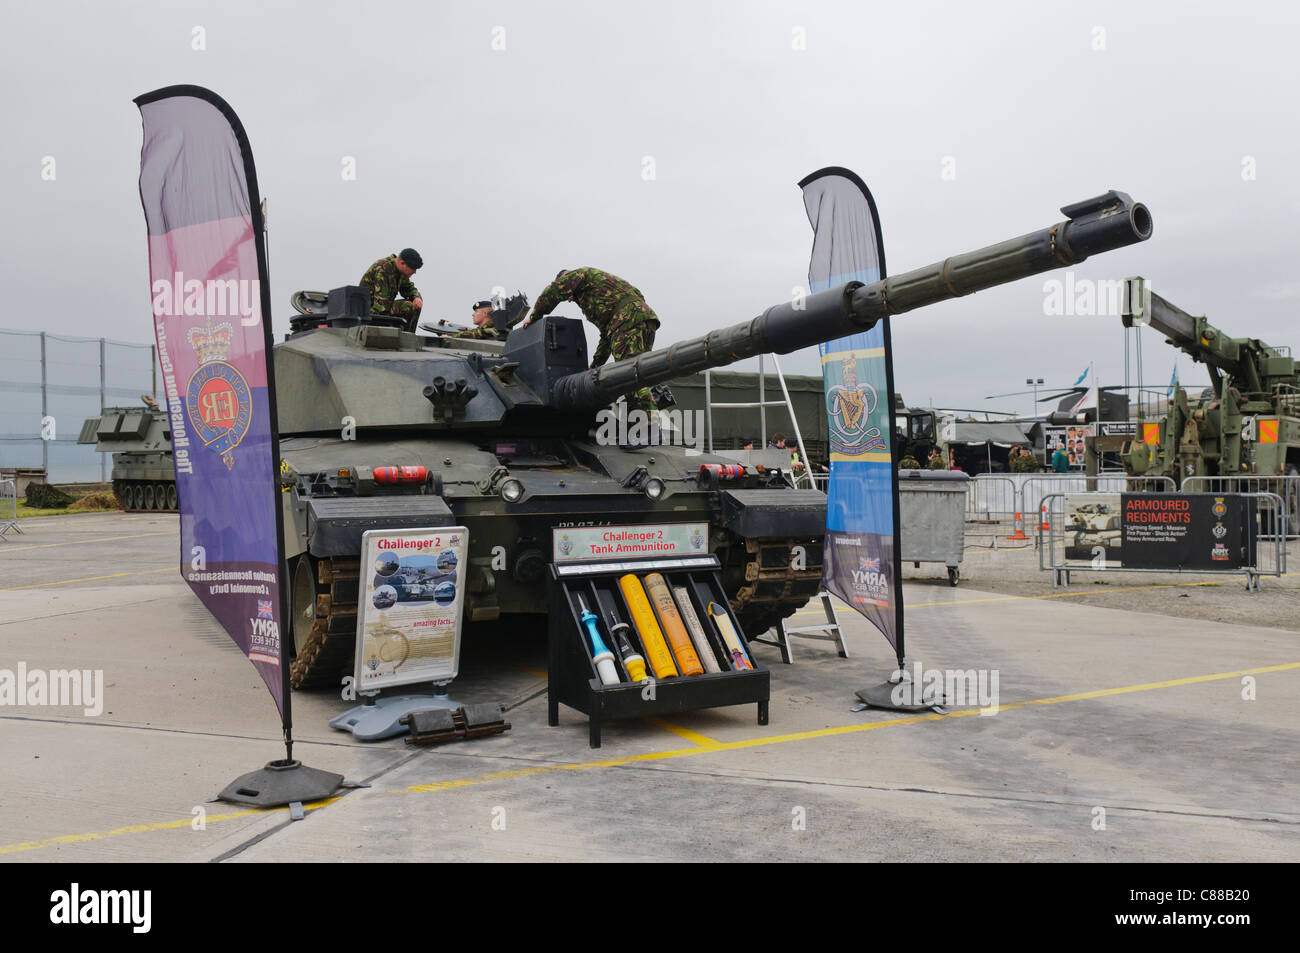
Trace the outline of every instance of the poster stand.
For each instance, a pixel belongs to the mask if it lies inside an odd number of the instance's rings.
[[[933,710],[943,713],[949,702],[942,685],[927,685],[915,682],[905,667],[899,667],[884,683],[859,690],[855,693],[861,704],[855,707],[855,712],[868,707],[877,709],[912,713]]]
[[[454,710],[463,707],[463,703],[449,698],[448,691],[451,679],[434,682],[432,694],[408,694],[380,697],[379,692],[362,692],[364,702],[331,719],[328,724],[331,728],[349,731],[359,740],[368,741],[385,739],[407,733],[408,727],[400,723],[402,719],[413,713],[438,709]]]
[[[548,586],[549,615],[548,724],[558,726],[560,703],[588,715],[590,747],[601,746],[601,726],[609,720],[667,714],[705,708],[757,703],[757,724],[767,725],[771,673],[753,658],[752,650],[731,609],[719,576],[720,564],[714,555],[612,561],[598,560],[551,565]],[[686,598],[696,618],[719,671],[656,679],[647,649],[619,580],[631,574],[642,581],[648,574],[660,574],[676,598]],[[624,631],[634,652],[647,663],[646,678],[633,680],[610,621],[630,623]],[[719,624],[733,628],[746,661],[733,662],[718,625],[707,614],[711,603],[726,615]],[[610,657],[601,660],[601,651],[594,651],[589,626],[594,624]],[[681,670],[681,654],[664,640],[675,667]],[[606,673],[616,675],[618,681],[605,685],[598,662],[604,662]],[[662,612],[657,605],[650,611],[661,628],[664,624]]]
[[[464,526],[368,530],[362,534],[361,565],[365,567],[360,586],[353,682],[363,702],[328,721],[331,728],[351,732],[359,741],[378,741],[409,732],[401,720],[421,711],[460,709],[465,704],[449,697],[448,688],[459,669],[460,641],[463,625],[464,586],[461,571],[468,554],[468,532]],[[432,693],[380,696],[385,689],[432,684]]]

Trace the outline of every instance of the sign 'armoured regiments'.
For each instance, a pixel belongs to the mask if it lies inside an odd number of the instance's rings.
[[[1123,565],[1128,568],[1213,571],[1257,565],[1258,532],[1249,498],[1234,494],[1181,494],[1122,494],[1121,544]]]
[[[139,186],[148,232],[152,311],[169,417],[180,511],[180,570],[186,581],[259,671],[288,725],[282,668],[281,630],[279,457],[270,355],[269,300],[261,210],[251,152],[241,123],[225,101],[204,88],[176,85],[137,98],[144,130]]]
[[[889,321],[883,319],[867,330],[819,345],[824,378],[829,431],[830,455],[823,585],[858,610],[887,637],[901,662],[904,654],[901,600],[901,572],[894,536],[898,518],[896,471],[893,465],[894,406]],[[862,179],[846,169],[826,168],[799,182],[814,236],[808,288],[815,293],[856,281],[869,284],[885,277],[883,242],[874,200]]]

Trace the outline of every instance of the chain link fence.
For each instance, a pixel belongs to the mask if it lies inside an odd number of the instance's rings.
[[[41,468],[49,483],[107,482],[111,468],[110,455],[97,452],[93,445],[78,445],[77,440],[83,420],[99,414],[104,406],[139,406],[142,394],[157,394],[155,345],[121,342],[103,338],[80,338],[49,333],[0,329],[0,469]]]

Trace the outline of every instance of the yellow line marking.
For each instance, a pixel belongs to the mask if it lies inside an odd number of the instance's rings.
[[[175,536],[177,532],[173,531],[157,532],[111,537],[94,537],[82,540],[78,540],[55,543],[30,545],[14,548],[7,547],[0,549],[0,555],[46,548],[52,548],[73,545],[83,545],[95,543],[168,535]]]
[[[0,855],[40,849],[61,844],[81,843],[123,835],[184,828],[192,825],[197,818],[191,816],[170,821],[133,825],[102,832],[66,835],[0,846]],[[268,813],[289,812],[286,808],[254,809],[218,815],[209,815],[204,818],[204,824],[213,823]],[[339,798],[331,798],[303,806],[305,810],[315,810],[335,802]]]
[[[520,666],[521,670],[537,678],[544,679],[548,678],[548,672],[524,666]]]
[[[701,747],[717,748],[720,742],[685,727],[677,725],[657,716],[648,716],[644,720]]]
[[[154,574],[164,572],[178,572],[177,567],[170,566],[165,568],[108,574],[97,576],[76,578],[0,589],[0,592],[30,589],[67,584],[147,574]]]
[[[389,795],[436,792],[469,787],[497,780],[510,780],[563,771],[581,770],[671,759],[704,753],[723,752],[869,731],[884,728],[979,715],[979,709],[972,708],[941,714],[933,712],[898,718],[727,742],[717,742],[680,749],[623,756],[603,760],[566,764],[537,765],[485,774],[474,777],[413,785],[373,793]],[[1183,686],[1298,669],[1300,661],[1271,666],[1103,689],[1000,705],[999,712]],[[104,832],[68,835],[0,846],[0,855],[39,849],[57,844],[85,842],[121,835],[182,828],[192,823],[192,816],[176,820],[129,826]],[[207,817],[207,824],[265,812],[254,810]],[[336,802],[340,798],[335,797],[304,806],[310,811]]]
[[[1176,588],[1218,586],[1224,584],[1216,581],[1129,587],[1104,588],[1030,596],[1012,595],[973,599],[935,602],[904,603],[904,609],[927,607],[948,606],[1019,600],[1041,600],[1114,593]],[[823,616],[823,609],[797,611],[793,616],[814,615]],[[841,611],[850,607],[840,606]]]

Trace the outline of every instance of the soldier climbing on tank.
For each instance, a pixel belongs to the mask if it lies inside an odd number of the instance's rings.
[[[591,366],[597,368],[604,364],[612,354],[615,360],[630,358],[651,349],[660,323],[639,290],[623,279],[592,267],[581,267],[573,270],[561,270],[539,296],[532,314],[523,322],[524,327],[535,318],[549,314],[557,304],[564,300],[576,302],[586,318],[599,330],[600,336]],[[649,389],[643,387],[628,398],[629,406],[651,412],[657,409]]]
[[[376,261],[367,269],[359,284],[371,292],[371,314],[397,317],[403,319],[407,331],[415,331],[422,306],[422,299],[418,290],[410,279],[423,264],[421,256],[414,249],[405,248],[401,252]]]
[[[474,303],[472,307],[472,321],[474,326],[454,335],[455,338],[462,338],[492,340],[505,340],[506,333],[497,328],[492,319],[493,307],[491,300],[481,300]]]

